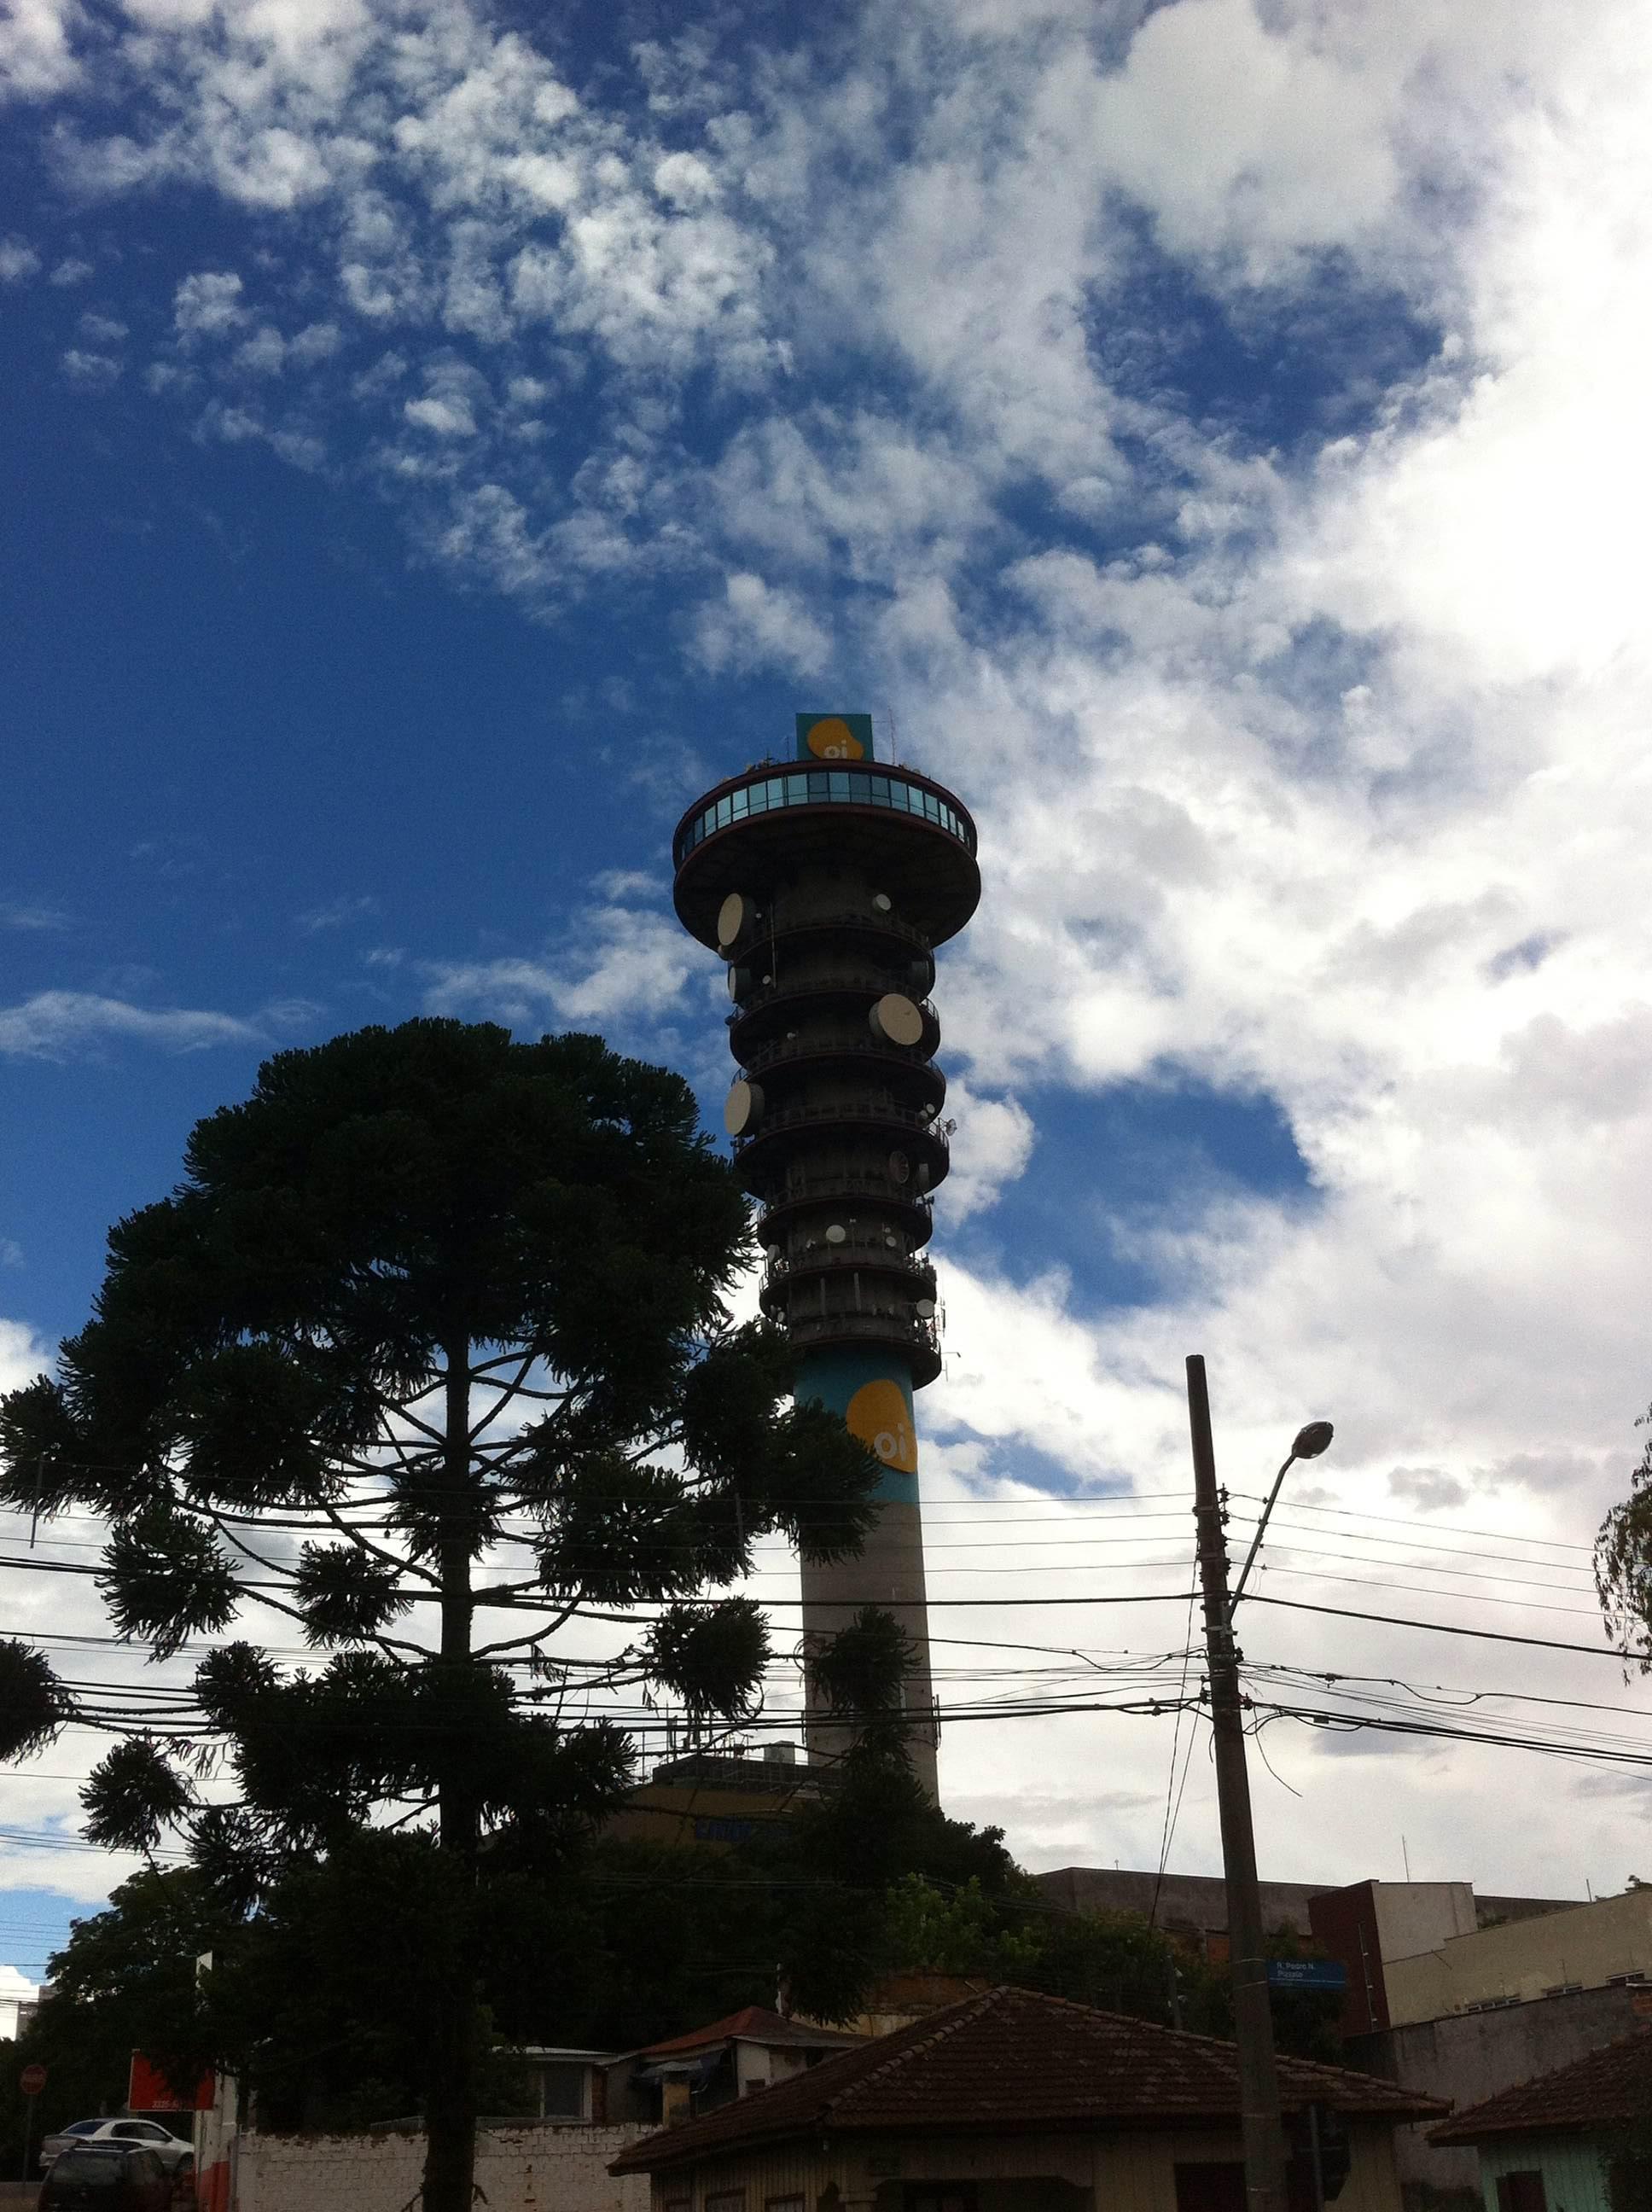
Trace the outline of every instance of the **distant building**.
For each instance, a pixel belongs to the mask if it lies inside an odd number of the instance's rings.
[[[725,1849],[747,1841],[763,1826],[787,1816],[800,1802],[819,1794],[820,1776],[798,1761],[795,1745],[771,1742],[757,1756],[727,1748],[692,1752],[658,1763],[645,1782],[630,1790],[623,1807],[606,1824],[605,1832],[616,1838],[676,1847],[698,1845]]]
[[[1226,1960],[1228,1919],[1225,1883],[1221,1877],[1166,1874],[1161,1878],[1155,1872],[1074,1866],[1037,1875],[1035,1879],[1048,1899],[1065,1911],[1075,1912],[1121,1912],[1152,1916],[1157,1928],[1193,1944],[1217,1963]],[[1286,1931],[1305,1938],[1309,1934],[1308,1904],[1323,1885],[1262,1881],[1260,1886],[1263,1924],[1269,1933]]]
[[[1342,2027],[1346,2036],[1463,2010],[1473,2003],[1515,2000],[1604,1983],[1613,1973],[1652,1964],[1652,1891],[1628,1913],[1608,1914],[1607,1906],[1634,1906],[1635,1896],[1588,1904],[1570,1900],[1477,1895],[1467,1882],[1393,1884],[1369,1881],[1317,1894],[1309,1905],[1309,1929],[1321,1947],[1347,1966],[1349,1980]]]
[[[1381,1966],[1381,2002],[1387,2017],[1373,2023],[1399,2025],[1467,2010],[1613,1985],[1652,1985],[1652,1890],[1641,1890],[1494,1924],[1442,1929],[1431,1938],[1415,1929],[1407,1948],[1391,1950]]]
[[[1376,1984],[1380,1990],[1382,1960],[1400,1956],[1451,1933],[1567,1910],[1574,1900],[1494,1895],[1477,1898],[1471,1883],[1395,1884],[1372,1881],[1347,1886],[1263,1881],[1259,1885],[1265,1930],[1318,1942],[1333,1957],[1351,1959],[1350,1991],[1365,1988],[1357,1932],[1364,1928],[1366,1955],[1378,1961]],[[1215,1964],[1226,1961],[1228,1921],[1225,1884],[1220,1877],[1071,1866],[1034,1877],[1046,1897],[1066,1911],[1127,1911],[1152,1916],[1156,1927],[1197,1948]],[[1314,1917],[1314,1902],[1328,1899],[1350,1899],[1347,1907]],[[1373,2023],[1363,2012],[1348,2016],[1345,2032],[1362,2031]]]
[[[50,1984],[35,1985],[14,1967],[0,1967],[0,2039],[13,2039],[20,2036],[35,2016],[40,1998]]]

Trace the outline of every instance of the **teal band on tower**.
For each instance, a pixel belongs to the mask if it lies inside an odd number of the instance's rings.
[[[799,1400],[818,1401],[838,1413],[883,1463],[884,1473],[876,1494],[880,1502],[918,1503],[917,1428],[910,1369],[883,1352],[855,1346],[842,1346],[809,1352],[799,1363],[796,1388]],[[899,1396],[899,1407],[878,1397],[884,1393]]]
[[[932,1231],[932,1194],[950,1166],[944,1078],[934,1058],[941,1028],[932,1001],[935,949],[966,925],[981,896],[974,823],[955,796],[917,771],[876,760],[869,715],[818,712],[797,716],[795,763],[762,762],[706,793],[681,820],[674,838],[675,907],[686,928],[728,963],[730,1047],[738,1066],[724,1110],[739,1176],[760,1206],[763,1310],[784,1326],[799,1356],[797,1395],[831,1407],[884,1464],[878,1522],[857,1558],[801,1571],[805,1651],[870,1603],[894,1611],[917,1651],[904,1695],[914,1769],[936,1794],[936,1729],[929,1663],[914,1395],[941,1371],[935,1273],[925,1251]],[[808,1680],[806,1736],[811,1760],[836,1757],[844,1732],[821,1712]]]

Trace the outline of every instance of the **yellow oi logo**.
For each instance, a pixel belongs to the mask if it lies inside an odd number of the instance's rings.
[[[896,1382],[880,1379],[863,1384],[851,1397],[845,1418],[850,1432],[872,1449],[886,1466],[910,1474],[917,1471],[916,1440],[905,1396]]]
[[[811,754],[824,760],[858,760],[865,757],[865,748],[841,716],[827,716],[815,722],[808,730],[805,741]]]

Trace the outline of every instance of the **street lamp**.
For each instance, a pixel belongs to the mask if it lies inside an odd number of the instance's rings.
[[[1260,1549],[1268,1521],[1286,1474],[1297,1461],[1318,1457],[1330,1446],[1334,1432],[1332,1423],[1321,1420],[1308,1423],[1297,1431],[1286,1460],[1278,1469],[1260,1517],[1256,1530],[1232,1595],[1229,1612],[1236,1607],[1242,1595],[1253,1564]]]

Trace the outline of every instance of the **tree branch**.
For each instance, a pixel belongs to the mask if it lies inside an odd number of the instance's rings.
[[[355,1544],[384,1563],[392,1566],[401,1572],[416,1576],[433,1588],[440,1589],[440,1578],[435,1573],[411,1560],[404,1559],[387,1548],[372,1541],[343,1520],[333,1508],[324,1508],[324,1511],[329,1522]]]

